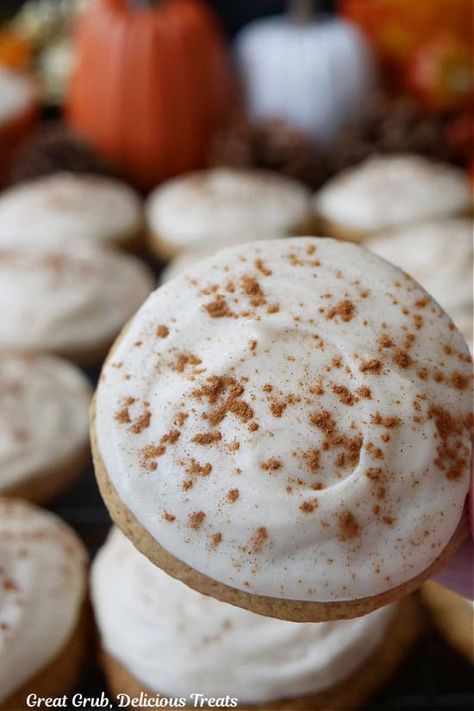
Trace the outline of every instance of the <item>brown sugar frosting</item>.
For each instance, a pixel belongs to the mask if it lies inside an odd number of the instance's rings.
[[[471,362],[466,344],[446,314],[415,281],[396,268],[360,247],[327,239],[294,238],[284,241],[266,241],[229,249],[201,263],[154,292],[133,319],[104,368],[97,394],[96,429],[99,452],[111,481],[123,503],[162,547],[180,560],[217,581],[243,591],[290,600],[339,601],[375,595],[394,588],[428,568],[446,546],[459,523],[469,483],[470,460]]]

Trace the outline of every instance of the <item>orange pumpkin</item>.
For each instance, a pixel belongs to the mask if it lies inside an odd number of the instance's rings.
[[[408,67],[407,78],[408,86],[419,99],[424,107],[431,111],[456,110],[467,108],[472,105],[473,93],[473,78],[472,53],[470,47],[461,41],[455,36],[448,33],[442,33],[417,51]]]
[[[453,35],[469,49],[471,42],[472,20],[472,0],[339,0],[338,5],[342,14],[348,19],[356,23],[368,37],[382,61],[389,84],[398,88],[404,86],[406,65],[410,62],[414,54],[425,44],[430,41],[442,30]]]
[[[162,180],[185,171],[201,167],[204,163],[209,142],[215,130],[227,117],[233,106],[234,88],[229,59],[223,38],[212,14],[200,0],[161,0],[140,4],[131,0],[96,0],[84,17],[77,33],[78,64],[72,80],[68,102],[68,116],[73,128],[86,137],[95,148],[120,168],[140,187],[149,188]]]
[[[29,42],[7,27],[8,28],[0,30],[0,63],[12,69],[20,71],[27,71],[30,67],[32,60],[32,48]]]

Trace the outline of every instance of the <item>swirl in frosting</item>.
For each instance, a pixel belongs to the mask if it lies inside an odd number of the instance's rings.
[[[444,549],[459,524],[469,484],[470,463],[471,361],[466,343],[447,315],[410,276],[361,247],[324,238],[292,238],[248,244],[225,250],[165,284],[149,297],[127,328],[106,365],[97,391],[96,426],[98,449],[109,478],[122,502],[165,550],[194,569],[238,590],[284,599],[325,602],[358,599],[387,591],[423,573]]]

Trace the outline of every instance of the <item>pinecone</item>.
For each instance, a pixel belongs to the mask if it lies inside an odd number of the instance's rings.
[[[332,174],[357,163],[375,153],[396,153],[405,152],[421,154],[444,162],[459,163],[459,153],[447,140],[446,134],[450,119],[444,116],[433,116],[422,112],[415,101],[407,97],[397,98],[380,97],[375,100],[364,121],[359,126],[349,126],[342,130],[337,141],[327,156],[328,168]]]
[[[59,171],[84,172],[112,176],[116,174],[112,167],[102,160],[85,141],[70,131],[63,123],[58,121],[43,124],[28,138],[21,145],[15,152],[12,158],[8,175],[9,183],[15,183],[30,180]]]
[[[222,166],[265,169],[275,171],[299,180],[316,190],[327,177],[325,162],[310,140],[283,120],[271,120],[255,126],[246,116],[238,115],[219,133],[213,138],[208,156],[208,162],[211,167]]]

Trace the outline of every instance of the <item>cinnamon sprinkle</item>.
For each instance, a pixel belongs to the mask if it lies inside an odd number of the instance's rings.
[[[283,401],[278,401],[280,402],[274,402],[270,404],[270,410],[273,416],[277,418],[281,418],[282,415],[287,406],[287,403]]]
[[[219,297],[214,301],[210,302],[203,306],[203,308],[208,314],[212,318],[217,318],[232,317],[233,314],[226,301],[224,297]]]
[[[360,372],[368,372],[374,374],[380,374],[382,370],[382,364],[380,360],[376,359],[372,359],[361,363],[359,367]]]
[[[192,438],[192,442],[201,445],[206,446],[221,440],[222,436],[220,432],[216,430],[216,431],[209,432],[197,434]]]
[[[394,346],[395,345],[391,337],[387,334],[383,334],[379,339],[378,343],[380,348],[390,348]]]
[[[270,458],[260,464],[260,468],[264,470],[265,471],[275,471],[279,470],[282,466],[282,461],[276,458]]]
[[[226,498],[229,503],[233,503],[239,499],[240,495],[240,493],[238,489],[232,489],[228,491]]]
[[[223,538],[222,533],[216,533],[211,536],[211,544],[213,548],[216,548],[221,542]]]
[[[201,527],[206,516],[206,515],[203,511],[199,511],[189,515],[188,520],[188,526],[194,530],[199,530]]]
[[[352,513],[347,511],[339,514],[339,527],[341,532],[341,536],[343,540],[353,539],[358,536],[360,531],[359,526],[357,520]]]
[[[454,372],[451,376],[451,382],[454,387],[459,390],[465,390],[468,386],[471,379],[470,377],[464,376],[458,372]]]
[[[405,351],[401,349],[396,349],[394,356],[394,362],[402,368],[407,368],[412,365],[413,361],[410,355]]]
[[[131,422],[130,416],[129,413],[128,408],[124,408],[115,414],[115,420],[120,424],[127,424]]]
[[[318,506],[318,501],[315,499],[312,500],[303,502],[299,507],[300,510],[304,513],[311,513],[315,511]]]
[[[149,427],[152,415],[150,411],[145,410],[141,416],[133,423],[129,429],[129,431],[135,434],[139,434],[145,429]]]
[[[262,259],[258,258],[259,259],[256,259],[254,263],[256,268],[265,276],[270,276],[273,272],[267,268],[266,267]]]
[[[187,353],[178,353],[175,362],[171,367],[176,371],[182,373],[188,365],[200,365],[202,362],[202,360],[193,354]]]
[[[384,417],[377,411],[375,414],[371,415],[371,424],[379,426],[383,426],[388,428],[392,428],[400,425],[401,423],[400,418],[392,416],[390,417]]]
[[[190,463],[186,470],[187,473],[191,476],[198,476],[205,477],[209,476],[212,470],[212,465],[209,463],[202,465],[193,458]]]
[[[344,299],[337,304],[328,311],[327,315],[327,319],[330,320],[336,317],[340,318],[344,322],[349,322],[353,319],[357,312],[354,303],[347,299]]]
[[[264,545],[268,538],[267,528],[263,527],[259,527],[256,532],[252,538],[252,549],[254,553],[261,553]]]
[[[338,396],[340,401],[344,404],[350,406],[354,405],[358,400],[350,391],[346,386],[342,385],[338,385],[334,384],[332,387],[333,392]]]

